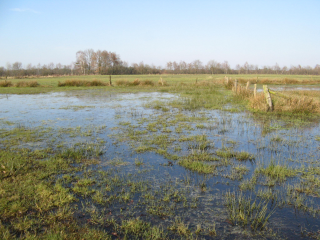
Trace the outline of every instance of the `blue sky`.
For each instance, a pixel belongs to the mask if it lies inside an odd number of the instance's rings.
[[[25,66],[29,63],[36,64],[47,64],[51,62],[65,64],[69,64],[74,61],[76,52],[90,48],[116,52],[121,58],[130,64],[142,61],[145,63],[165,66],[166,62],[183,60],[189,62],[198,59],[205,64],[210,60],[222,62],[226,60],[234,67],[238,63],[242,65],[247,61],[251,64],[256,64],[260,66],[273,65],[277,62],[280,66],[289,65],[315,66],[320,63],[320,0],[314,0],[287,0],[257,0],[193,1],[183,0],[142,1],[127,0],[107,1],[93,0],[89,1],[73,0],[0,0],[0,66],[19,61]]]

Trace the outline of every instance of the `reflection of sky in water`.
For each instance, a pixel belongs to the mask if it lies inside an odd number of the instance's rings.
[[[95,124],[96,126],[103,125],[107,125],[111,127],[115,126],[113,120],[115,115],[120,106],[122,111],[142,110],[142,104],[150,102],[151,100],[175,98],[173,94],[161,93],[111,94],[104,91],[88,91],[81,91],[32,95],[0,95],[0,107],[1,118],[7,121],[18,122],[26,126],[36,126],[41,125],[43,121],[54,122],[56,126],[67,127],[85,126]],[[143,110],[147,113],[151,113],[151,110]]]

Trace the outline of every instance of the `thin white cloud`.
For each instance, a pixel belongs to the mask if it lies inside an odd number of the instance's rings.
[[[23,8],[15,8],[11,9],[12,11],[21,12],[30,12],[38,14],[41,12],[39,12],[29,8],[21,9]]]

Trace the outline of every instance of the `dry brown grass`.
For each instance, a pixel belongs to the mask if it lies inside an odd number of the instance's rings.
[[[138,78],[136,79],[132,82],[132,85],[136,86],[140,84],[141,83],[139,79]]]
[[[36,81],[19,81],[21,82],[17,82],[15,85],[15,87],[35,87],[39,86],[38,82]]]
[[[249,89],[246,89],[246,87],[239,85],[238,84],[236,92],[234,88],[234,86],[232,89],[236,96],[240,98],[244,99],[251,98],[249,97],[253,96],[253,91]]]
[[[234,85],[234,80],[231,80],[231,79],[227,82],[226,83],[223,79],[223,84],[226,89],[231,90],[233,89]]]
[[[320,82],[319,80],[315,80],[311,79],[298,80],[293,78],[273,78],[275,79],[269,78],[236,78],[240,84],[246,84],[249,80],[250,84],[262,84],[277,85],[296,84],[319,84]],[[230,78],[229,81],[230,83]]]
[[[3,80],[5,81],[0,81],[0,87],[10,87],[14,85],[10,82],[12,81]]]
[[[209,86],[210,84],[208,81],[204,80],[202,81],[200,81],[195,84],[197,86]]]
[[[58,82],[58,87],[64,87],[69,86],[74,87],[74,86],[78,87],[85,86],[87,87],[92,86],[109,86],[109,84],[100,80],[93,79],[92,81],[79,80],[75,79],[70,79],[72,80],[67,80],[64,82]]]
[[[145,86],[154,86],[154,82],[150,80],[143,80],[145,81],[141,81],[140,85]]]
[[[281,92],[281,95],[276,95],[272,94],[272,99],[274,107],[274,112],[283,113],[295,113],[293,114],[302,113],[306,114],[315,113],[320,113],[320,101],[312,97],[302,96],[297,90],[294,94],[289,92]],[[255,99],[252,95],[248,98],[249,102],[249,107],[252,109],[262,111],[267,111],[268,107],[266,103],[266,99],[263,93],[259,93]]]
[[[140,81],[139,79],[135,79],[135,80],[131,82],[126,80],[118,80],[115,82],[117,86],[154,86],[154,82],[150,80],[146,80]]]

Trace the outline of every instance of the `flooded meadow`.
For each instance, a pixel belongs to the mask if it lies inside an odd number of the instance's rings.
[[[320,239],[320,129],[318,120],[306,121],[299,117],[290,120],[253,113],[227,100],[228,95],[220,94],[221,104],[211,108],[196,108],[193,100],[176,93],[156,92],[124,93],[96,89],[29,95],[0,94],[0,180],[0,210],[1,214],[0,229],[2,239],[171,239]],[[204,107],[207,99],[202,99]]]

